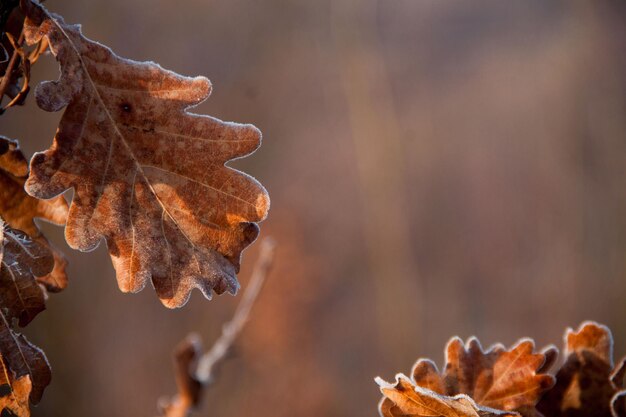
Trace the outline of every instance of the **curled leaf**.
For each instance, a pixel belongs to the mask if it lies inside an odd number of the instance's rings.
[[[50,200],[41,200],[28,195],[24,190],[24,185],[28,176],[28,164],[17,142],[0,136],[0,215],[11,228],[19,230],[27,234],[29,238],[41,245],[45,246],[51,251],[54,258],[54,269],[48,274],[36,277],[38,281],[46,286],[49,291],[59,291],[67,286],[67,277],[65,271],[67,263],[62,253],[51,245],[34,222],[34,218],[40,218],[55,224],[64,224],[67,218],[68,206],[64,198],[59,196]]]
[[[554,388],[547,393],[538,405],[538,409],[547,416],[554,417],[578,417],[625,416],[624,409],[623,379],[626,368],[623,360],[615,367],[613,363],[613,340],[611,332],[607,327],[593,322],[584,322],[578,330],[568,329],[565,335],[564,363],[558,370],[556,374],[557,383]]]
[[[492,409],[479,405],[471,398],[464,394],[453,396],[445,396],[426,388],[416,385],[404,375],[400,374],[396,376],[395,384],[386,383],[378,377],[377,381],[384,396],[379,406],[379,410],[382,417],[474,417],[519,416],[519,413]]]
[[[184,305],[196,287],[209,299],[212,293],[235,292],[238,287],[236,278],[243,249],[256,239],[259,231],[256,223],[264,219],[269,208],[269,198],[264,188],[254,179],[224,165],[227,161],[250,154],[260,145],[261,134],[254,126],[224,122],[211,117],[188,113],[186,109],[205,100],[212,87],[205,77],[182,77],[151,62],[136,62],[118,57],[109,49],[84,37],[77,25],[67,25],[58,17],[53,17],[40,5],[23,0],[22,7],[26,11],[25,34],[27,44],[34,44],[46,39],[61,66],[60,80],[41,84],[36,91],[37,104],[46,111],[56,111],[65,108],[53,145],[46,151],[35,155],[31,162],[31,175],[26,184],[27,193],[39,198],[51,198],[70,188],[75,190],[66,228],[66,238],[71,247],[85,251],[94,249],[103,236],[106,240],[121,291],[139,292],[150,279],[164,305],[174,308]]]

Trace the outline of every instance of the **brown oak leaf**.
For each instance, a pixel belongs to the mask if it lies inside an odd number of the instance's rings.
[[[1,257],[0,274],[0,306],[5,312],[9,320],[18,319],[20,326],[25,326],[39,313],[45,309],[45,293],[36,280],[36,276],[44,276],[52,270],[54,263],[54,258],[47,247],[31,239],[20,231],[11,228],[0,219],[0,253]]]
[[[485,352],[476,338],[470,338],[465,345],[460,338],[454,338],[447,344],[445,368],[441,374],[434,363],[427,359],[419,359],[412,369],[412,380],[414,384],[445,396],[467,395],[481,406],[507,411],[515,411],[525,416],[533,416],[538,415],[534,407],[544,392],[554,385],[554,378],[542,372],[547,362],[553,360],[556,352],[554,348],[550,348],[541,353],[534,353],[534,343],[528,339],[523,339],[507,351],[502,345],[495,345]]]
[[[24,335],[17,333],[11,329],[10,322],[10,318],[6,316],[4,312],[0,310],[0,354],[4,360],[6,367],[11,370],[17,380],[27,376],[32,384],[32,389],[30,392],[29,399],[31,403],[36,404],[41,400],[44,390],[51,380],[51,370],[46,357],[43,351],[29,342]]]
[[[582,417],[621,416],[626,417],[624,410],[624,374],[626,370],[625,362],[626,358],[621,360],[615,367],[613,363],[613,340],[611,332],[607,327],[593,322],[584,322],[578,330],[568,329],[565,335],[564,363],[556,373],[556,385],[542,399],[538,406],[540,411],[550,417]]]
[[[378,378],[377,381],[384,396],[379,406],[379,410],[382,417],[474,417],[519,416],[519,413],[492,409],[479,405],[467,395],[461,394],[454,396],[446,396],[429,389],[416,385],[406,376],[399,374],[396,378],[395,384],[388,383]]]
[[[30,417],[29,397],[32,387],[31,378],[27,375],[15,379],[13,372],[5,365],[4,358],[0,357],[0,412],[2,416],[7,415],[21,417]]]
[[[68,211],[68,206],[66,200],[61,196],[48,200],[41,200],[28,195],[23,188],[28,176],[28,162],[21,151],[17,142],[0,136],[0,215],[11,228],[20,230],[25,233],[32,239],[42,245],[47,246],[54,256],[54,269],[48,274],[37,278],[38,281],[46,286],[47,290],[54,292],[64,289],[67,285],[66,267],[67,262],[62,253],[51,245],[34,222],[34,218],[40,218],[55,224],[61,225],[65,223]]]
[[[226,166],[226,162],[253,153],[261,143],[261,133],[254,126],[226,122],[207,116],[188,113],[186,109],[206,100],[212,86],[205,77],[183,77],[151,62],[138,62],[118,57],[110,49],[84,37],[79,26],[65,24],[60,17],[50,15],[40,4],[21,1],[26,14],[25,35],[27,44],[34,44],[46,38],[61,67],[61,76],[58,81],[42,83],[36,90],[37,104],[46,111],[65,109],[52,146],[46,151],[35,155],[31,162],[31,173],[26,185],[27,193],[39,198],[51,198],[73,187],[75,192],[66,227],[66,238],[71,247],[86,251],[93,250],[104,236],[115,268],[120,289],[125,292],[139,292],[150,278],[163,305],[173,308],[185,305],[193,288],[197,288],[209,299],[212,293],[236,292],[241,253],[259,234],[257,223],[266,217],[269,207],[269,197],[264,188],[253,178]]]

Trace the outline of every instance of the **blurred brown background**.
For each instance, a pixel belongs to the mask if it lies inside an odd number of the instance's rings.
[[[245,331],[198,416],[375,416],[379,394],[372,378],[408,371],[418,356],[430,356],[440,364],[448,337],[477,335],[486,345],[499,341],[509,345],[522,336],[534,337],[538,344],[560,343],[564,328],[592,318],[613,327],[618,355],[626,352],[626,2],[617,1],[289,0],[118,0],[100,1],[48,0],[47,7],[82,25],[85,34],[129,58],[154,61],[185,75],[206,75],[214,82],[214,96],[195,110],[229,120],[255,123],[264,133],[264,146],[253,156],[231,164],[257,177],[270,191],[273,206],[261,234],[278,240],[278,261]],[[62,230],[46,224],[44,229],[70,256],[71,287],[50,299],[47,310],[25,332],[45,350],[53,367],[53,380],[34,416],[155,416],[157,397],[175,392],[170,356],[173,346],[190,331],[198,331],[209,345],[219,334],[222,323],[230,317],[239,298],[224,296],[207,302],[196,292],[187,307],[173,312],[162,307],[150,287],[136,296],[119,293],[104,245],[89,255],[70,251],[62,241]],[[48,147],[60,115],[37,111],[31,98],[24,108],[11,109],[0,119],[2,134],[19,139],[28,153]],[[56,66],[50,58],[35,67],[34,81],[56,78]],[[241,278],[244,288],[259,245],[246,251]]]

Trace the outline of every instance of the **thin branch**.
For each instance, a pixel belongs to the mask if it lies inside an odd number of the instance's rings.
[[[8,64],[4,76],[0,80],[0,106],[2,99],[7,92],[7,90],[11,82],[13,77],[13,73],[16,65],[19,65],[20,54],[18,49],[15,47],[11,55],[11,58]],[[24,40],[24,36],[23,31],[21,31],[17,43],[18,46],[22,44]],[[2,111],[6,110],[3,107]]]
[[[261,250],[247,287],[235,312],[232,319],[223,326],[221,335],[207,352],[201,354],[202,348],[199,336],[195,334],[188,335],[175,349],[174,362],[178,392],[172,399],[161,400],[159,406],[163,417],[188,417],[196,406],[200,403],[204,389],[214,382],[216,370],[220,364],[225,358],[236,339],[249,319],[249,315],[273,263],[275,248],[275,242],[270,238],[265,238],[261,243]]]
[[[212,381],[215,367],[223,360],[229,349],[248,320],[250,311],[262,287],[268,272],[272,264],[275,246],[272,240],[265,239],[262,243],[261,251],[253,272],[252,276],[234,315],[230,322],[226,323],[223,328],[222,334],[209,351],[204,354],[198,362],[196,376],[199,381],[204,384],[210,384]]]

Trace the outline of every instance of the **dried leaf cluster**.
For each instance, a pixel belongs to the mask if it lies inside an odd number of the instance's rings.
[[[2,230],[0,237],[0,343],[0,360],[2,364],[2,382],[7,388],[0,392],[0,404],[18,416],[29,415],[28,399],[34,404],[38,403],[51,378],[51,371],[44,353],[15,330],[14,322],[21,327],[27,326],[44,308],[48,291],[60,291],[68,285],[65,270],[66,261],[61,253],[52,247],[34,223],[35,216],[59,224],[64,223],[68,205],[62,197],[49,200],[39,200],[25,193],[23,186],[28,174],[27,162],[16,142],[0,137],[0,226]]]
[[[421,416],[461,417],[490,416],[554,417],[605,416],[621,417],[626,416],[624,381],[626,357],[617,364],[613,364],[613,342],[611,332],[607,327],[591,322],[586,322],[576,331],[568,329],[565,336],[564,361],[552,376],[549,372],[559,353],[553,346],[536,353],[532,340],[524,339],[509,349],[498,344],[485,351],[476,338],[471,338],[464,344],[460,338],[454,338],[447,344],[445,368],[440,372],[433,362],[427,359],[420,359],[414,366],[410,378],[398,373],[395,383],[387,383],[378,377],[377,381],[384,396],[378,407],[382,417]]]
[[[139,292],[150,281],[163,304],[171,308],[184,306],[195,287],[210,299],[213,293],[235,292],[242,251],[259,236],[258,223],[268,215],[270,197],[256,179],[226,166],[228,161],[251,154],[261,145],[261,134],[254,126],[225,122],[212,117],[190,113],[188,109],[209,98],[211,83],[204,77],[184,77],[150,62],[138,62],[118,57],[110,49],[83,36],[78,25],[70,25],[32,0],[9,0],[0,6],[0,99],[10,98],[0,111],[23,102],[29,92],[30,68],[42,53],[49,50],[61,65],[60,79],[42,83],[34,92],[38,106],[45,111],[64,111],[51,147],[34,155],[29,165],[17,142],[0,136],[0,409],[4,415],[30,416],[30,404],[38,404],[52,376],[45,354],[16,330],[29,324],[45,307],[47,295],[67,288],[66,259],[43,235],[33,220],[39,218],[64,226],[66,239],[72,249],[91,251],[105,238],[122,292]],[[489,416],[556,417],[603,416],[626,417],[625,360],[613,364],[612,335],[607,327],[590,322],[567,332],[563,363],[553,374],[549,373],[559,354],[552,346],[537,353],[533,341],[525,339],[508,349],[498,344],[484,351],[477,339],[452,339],[447,346],[445,365],[441,372],[431,360],[419,359],[409,377],[399,374],[393,384],[377,379],[384,397],[378,406],[382,417],[423,416],[464,417]],[[256,282],[245,296],[240,308],[213,348],[203,355],[197,338],[183,340],[175,355],[179,394],[162,402],[161,413],[169,417],[187,416],[200,401],[203,387],[211,383],[215,366],[221,362],[243,326],[269,266],[272,249],[264,249]],[[74,198],[69,206],[61,194],[73,188]]]
[[[0,98],[10,97],[3,109],[22,103],[29,91],[30,67],[42,53],[49,50],[58,60],[62,72],[58,81],[44,82],[34,91],[37,105],[48,112],[65,109],[50,149],[35,154],[29,165],[17,142],[0,136],[0,259],[0,365],[0,410],[17,416],[29,416],[29,403],[37,404],[50,380],[50,368],[43,352],[15,330],[30,323],[44,308],[48,293],[61,291],[67,286],[66,261],[62,253],[53,247],[36,226],[35,217],[65,226],[65,238],[72,248],[90,252],[105,238],[122,292],[138,292],[150,281],[165,307],[183,307],[195,287],[210,299],[213,293],[236,292],[239,286],[237,279],[242,251],[255,240],[260,230],[256,224],[265,218],[269,209],[269,196],[261,184],[251,177],[226,166],[227,162],[253,153],[261,144],[261,134],[255,126],[226,122],[207,116],[189,113],[187,109],[207,99],[212,87],[205,77],[184,77],[150,62],[137,62],[118,57],[108,48],[83,36],[78,25],[69,25],[33,0],[10,0],[0,5]],[[75,194],[69,206],[61,194],[72,188]]]

